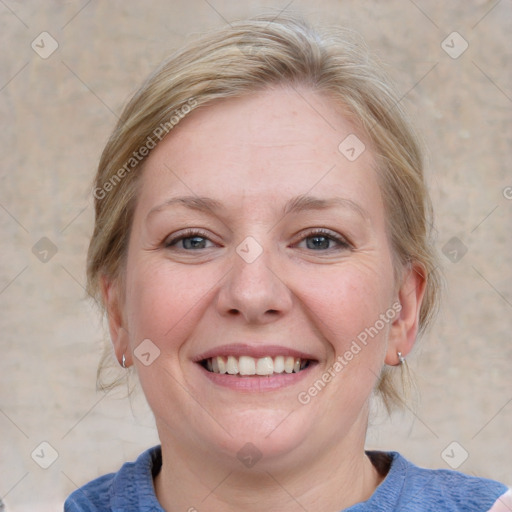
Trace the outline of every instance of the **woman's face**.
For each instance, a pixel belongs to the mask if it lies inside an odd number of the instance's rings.
[[[396,350],[407,353],[412,339],[417,313],[416,294],[396,285],[382,199],[370,145],[338,111],[332,101],[306,89],[298,91],[285,87],[222,102],[190,113],[148,157],[141,181],[129,244],[123,297],[118,302],[115,282],[105,286],[112,335],[117,354],[126,353],[128,363],[135,364],[144,391],[155,415],[162,444],[193,453],[196,458],[229,453],[234,465],[247,456],[272,462],[301,460],[363,443],[367,421],[367,403],[385,361],[397,364]]]

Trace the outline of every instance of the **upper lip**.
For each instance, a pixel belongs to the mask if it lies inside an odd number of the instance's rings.
[[[194,362],[198,362],[215,357],[222,356],[220,357],[235,356],[233,357],[248,356],[256,359],[265,357],[288,356],[315,361],[318,359],[311,354],[288,347],[277,345],[268,345],[228,344],[209,349],[194,358]]]

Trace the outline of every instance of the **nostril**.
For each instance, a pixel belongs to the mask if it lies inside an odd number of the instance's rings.
[[[227,312],[230,314],[235,316],[240,314],[239,310],[235,309],[231,309]]]

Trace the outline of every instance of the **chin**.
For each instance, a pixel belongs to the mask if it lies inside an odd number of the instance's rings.
[[[253,409],[253,410],[232,414],[228,423],[224,423],[228,432],[221,431],[221,438],[208,438],[212,446],[211,451],[218,449],[225,454],[235,459],[235,469],[243,469],[244,464],[248,469],[271,470],[279,466],[292,463],[305,448],[307,439],[312,427],[298,411],[294,412],[283,410]],[[207,433],[211,435],[211,430]]]

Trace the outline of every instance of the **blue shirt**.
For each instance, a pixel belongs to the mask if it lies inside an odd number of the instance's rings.
[[[449,470],[431,470],[417,467],[395,452],[389,452],[390,464],[389,470],[385,478],[368,500],[348,508],[344,512],[456,512],[488,512],[501,509],[500,503],[508,503],[502,510],[511,510],[512,501],[510,493],[505,485],[491,480],[468,476],[458,472]],[[100,477],[73,492],[65,502],[64,512],[164,512],[156,497],[152,479],[160,471],[162,460],[160,445],[143,452],[135,462],[124,464],[118,472]]]

